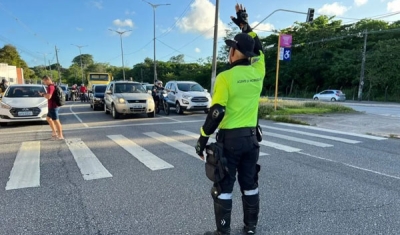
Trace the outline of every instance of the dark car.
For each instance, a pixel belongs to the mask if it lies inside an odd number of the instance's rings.
[[[100,85],[93,85],[91,92],[89,96],[90,102],[90,107],[94,110],[99,109],[103,109],[104,105],[104,96],[107,85],[102,85],[98,84]]]

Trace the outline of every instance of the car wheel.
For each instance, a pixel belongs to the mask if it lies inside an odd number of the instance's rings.
[[[154,118],[155,116],[155,109],[153,112],[149,113],[147,113],[147,116],[150,118]]]
[[[3,126],[7,126],[7,123],[2,123],[4,122],[0,123],[0,126],[5,127]]]
[[[169,115],[170,111],[170,109],[169,104],[165,101],[163,104],[164,111],[166,115]]]
[[[317,100],[315,101],[319,100],[318,97],[315,97],[314,100]]]
[[[206,114],[210,113],[209,112],[209,109],[205,109],[204,112]]]
[[[104,110],[105,114],[109,114],[110,113],[107,109],[107,107],[105,103],[104,105]]]
[[[176,113],[179,114],[183,114],[183,111],[178,101],[176,104],[175,110],[176,108]]]
[[[117,111],[114,105],[112,105],[112,116],[114,119],[118,119],[120,115]]]
[[[335,98],[331,98],[332,103],[333,102],[337,100]]]
[[[93,105],[91,104],[90,103],[90,108],[94,110],[95,109]]]

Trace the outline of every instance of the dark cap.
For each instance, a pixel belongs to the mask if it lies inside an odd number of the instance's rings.
[[[240,33],[236,35],[233,40],[225,40],[226,45],[230,47],[232,47],[238,50],[243,54],[248,57],[252,57],[257,56],[253,51],[254,51],[255,42],[253,38],[249,35],[246,33]]]

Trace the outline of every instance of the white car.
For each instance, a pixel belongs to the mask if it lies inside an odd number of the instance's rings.
[[[208,91],[201,86],[201,85],[196,82],[192,81],[168,81],[164,89],[168,92],[167,97],[167,101],[171,107],[175,107],[176,113],[181,114],[186,110],[189,111],[197,111],[201,110],[208,113],[212,101],[211,96]]]
[[[105,92],[104,99],[104,110],[106,114],[111,113],[113,118],[117,119],[123,114],[147,114],[148,117],[155,117],[155,104],[152,96],[146,92],[145,88],[141,84],[137,82],[127,81],[113,81],[108,84]]]
[[[14,85],[10,85],[5,92],[1,98],[0,105],[0,125],[3,126],[7,125],[8,123],[17,122],[44,121],[46,121],[46,117],[48,112],[48,102],[46,98],[40,96],[39,93],[40,92],[46,93],[46,89],[44,85],[26,84],[18,84]]]

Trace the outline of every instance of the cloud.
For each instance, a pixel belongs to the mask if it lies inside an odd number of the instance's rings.
[[[83,28],[77,27],[76,30],[79,31],[83,31]]]
[[[132,20],[130,19],[126,19],[123,21],[119,20],[121,19],[117,19],[113,21],[113,23],[115,26],[122,27],[128,27],[133,28],[134,24]]]
[[[92,1],[93,6],[99,9],[102,9],[103,8],[102,3],[102,1]]]
[[[256,21],[250,24],[250,25],[253,29],[258,23],[259,25],[253,30],[257,33],[262,33],[267,31],[271,31],[275,28],[274,27],[272,24],[268,23],[261,23],[260,25],[258,21]]]
[[[369,0],[354,0],[354,4],[357,6],[361,6],[366,4],[368,1]]]
[[[127,15],[134,15],[137,13],[134,11],[126,10],[125,13]]]
[[[324,4],[317,12],[320,14],[327,15],[331,15],[340,16],[344,14],[344,13],[350,9],[350,7],[347,7],[337,2],[335,2],[331,4]]]
[[[189,13],[179,21],[178,20],[177,25],[181,30],[183,32],[190,32],[203,34],[207,38],[213,38],[213,27],[215,19],[215,5],[208,0],[195,0],[191,5],[191,9]],[[227,34],[225,30],[229,27],[226,25],[219,18],[218,23],[218,37],[223,37]]]
[[[202,52],[201,51],[199,48],[195,48],[195,52],[198,53]]]
[[[387,3],[387,10],[390,12],[395,12],[400,11],[400,0],[394,0]]]

